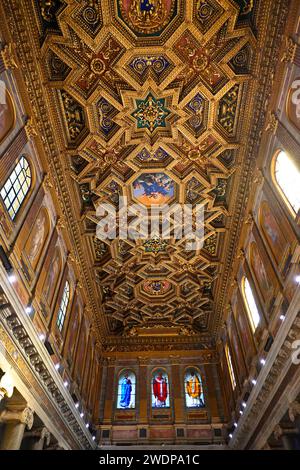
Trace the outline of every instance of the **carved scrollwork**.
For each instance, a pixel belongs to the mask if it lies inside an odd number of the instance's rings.
[[[1,50],[1,54],[4,65],[6,69],[13,69],[18,68],[18,67],[15,54],[15,45],[12,43],[10,43],[5,45],[3,49]]]

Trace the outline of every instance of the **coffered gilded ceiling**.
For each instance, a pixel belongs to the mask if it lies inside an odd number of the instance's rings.
[[[60,153],[59,159],[72,208],[70,216],[79,228],[80,260],[89,278],[89,292],[102,337],[141,336],[155,332],[178,335],[206,335],[217,331],[226,299],[231,266],[248,185],[251,179],[253,163],[253,131],[259,134],[254,117],[255,101],[260,85],[257,79],[263,59],[262,52],[272,2],[251,0],[105,0],[32,1],[26,10],[31,19],[33,49],[38,59],[54,137]],[[109,202],[118,207],[118,196],[124,196],[147,207],[156,202],[147,188],[156,186],[157,203],[172,202],[205,205],[205,241],[201,251],[186,251],[184,240],[164,240],[157,233],[152,239],[101,241],[95,237],[97,220],[96,209],[100,202]],[[275,47],[273,38],[268,47]],[[279,21],[274,14],[273,22]]]

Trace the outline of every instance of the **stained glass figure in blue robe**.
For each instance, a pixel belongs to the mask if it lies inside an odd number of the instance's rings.
[[[129,407],[131,402],[131,398],[132,386],[130,378],[129,379],[128,374],[125,374],[121,384],[121,393],[120,406],[123,408],[127,408]]]

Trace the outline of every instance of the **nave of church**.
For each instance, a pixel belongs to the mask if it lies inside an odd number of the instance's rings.
[[[213,450],[300,450],[300,0],[1,0],[0,5],[0,450],[190,449]]]

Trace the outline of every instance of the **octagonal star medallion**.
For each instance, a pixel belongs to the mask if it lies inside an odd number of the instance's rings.
[[[141,142],[148,143],[151,147],[158,141],[161,143],[174,141],[176,139],[178,126],[186,120],[187,114],[185,110],[180,109],[178,105],[179,93],[180,89],[174,89],[172,93],[168,90],[161,91],[157,89],[155,82],[150,77],[138,91],[124,90],[121,91],[124,106],[116,118],[116,122],[125,129],[126,137],[126,143],[131,144],[140,144]]]
[[[170,110],[165,107],[165,98],[157,99],[150,93],[145,99],[136,99],[136,110],[131,114],[137,121],[137,129],[146,128],[152,133],[156,128],[161,127],[166,127],[166,117],[170,114]]]

